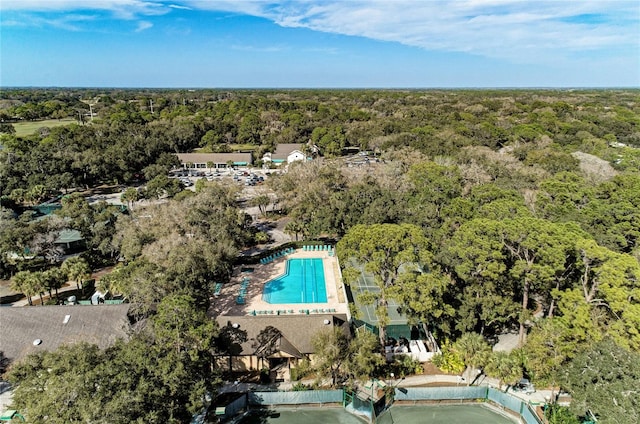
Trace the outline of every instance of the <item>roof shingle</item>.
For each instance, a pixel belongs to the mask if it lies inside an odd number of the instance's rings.
[[[128,338],[129,319],[128,318],[129,304],[113,305],[85,306],[81,305],[16,307],[0,307],[0,351],[3,351],[6,357],[13,361],[19,360],[29,354],[42,350],[54,350],[64,344],[77,343],[82,341],[94,344],[103,349],[112,345],[119,338]],[[41,344],[33,345],[36,339],[41,340]]]

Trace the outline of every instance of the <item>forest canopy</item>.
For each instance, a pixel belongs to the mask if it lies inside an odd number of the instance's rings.
[[[52,236],[65,227],[80,231],[87,243],[89,262],[119,264],[101,284],[124,295],[138,307],[137,313],[153,321],[152,336],[172,342],[163,310],[148,306],[170,302],[195,308],[194,326],[198,329],[214,283],[227,279],[239,250],[257,243],[252,219],[237,206],[237,188],[202,182],[193,194],[166,176],[178,163],[174,153],[251,151],[258,167],[263,153],[285,143],[299,143],[313,161],[291,164],[286,171],[267,179],[256,204],[266,217],[266,204],[293,240],[336,240],[346,283],[350,282],[349,260],[355,259],[373,274],[381,293],[363,300],[381,306],[394,299],[412,322],[423,322],[443,343],[442,366],[482,368],[509,385],[525,375],[537,383],[573,389],[578,414],[588,405],[604,422],[621,411],[593,400],[600,393],[589,389],[578,373],[591,364],[584,351],[605,357],[613,352],[622,360],[603,363],[610,375],[640,353],[640,90],[197,90],[7,89],[0,94],[0,170],[3,226],[0,241],[2,255],[2,271],[34,296],[46,289],[45,278],[28,272],[60,267]],[[122,211],[102,203],[89,203],[78,193],[104,184],[129,187],[121,199],[131,206],[140,198],[162,199],[162,204]],[[519,333],[519,348],[513,354],[489,355],[487,344],[509,330]],[[67,351],[71,358],[90,364],[121,360],[121,344],[104,353]],[[29,211],[34,204],[62,195],[62,207],[51,220],[35,221]],[[76,120],[18,135],[22,123],[47,118]],[[133,346],[173,358],[174,352],[137,337]],[[200,370],[210,354],[199,350],[200,358],[179,357],[187,370]],[[40,270],[24,269],[25,248],[44,259]],[[36,373],[32,362],[18,369],[17,379]],[[619,402],[637,417],[637,401]],[[604,381],[597,390],[621,389],[612,381]],[[158,414],[187,416],[185,408]],[[381,307],[377,317],[383,325],[388,319]],[[57,358],[42,357],[31,360],[46,364]],[[208,346],[214,342],[197,333],[198,340]],[[187,380],[202,386],[194,374]]]

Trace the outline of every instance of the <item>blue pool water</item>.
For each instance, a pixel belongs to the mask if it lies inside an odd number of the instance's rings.
[[[263,300],[271,304],[306,303],[323,303],[327,302],[327,296],[322,258],[304,258],[302,259],[288,259],[286,265],[285,274],[266,283],[263,292]]]

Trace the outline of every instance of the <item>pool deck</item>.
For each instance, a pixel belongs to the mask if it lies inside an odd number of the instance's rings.
[[[211,301],[211,311],[213,315],[231,316],[254,315],[293,315],[322,313],[349,314],[348,306],[337,259],[326,251],[306,251],[298,249],[292,253],[265,264],[246,265],[236,268],[230,282],[224,285],[218,296],[214,296]],[[308,303],[270,304],[263,300],[262,296],[265,283],[284,274],[286,266],[286,259],[317,258],[322,259],[327,295],[327,303]],[[245,304],[240,305],[235,302],[241,288],[242,281],[246,278],[250,279],[246,289]],[[253,272],[242,272],[241,269],[253,268]]]

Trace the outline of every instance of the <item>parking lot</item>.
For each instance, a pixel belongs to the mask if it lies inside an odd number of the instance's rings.
[[[200,179],[205,179],[208,181],[216,181],[224,183],[230,183],[241,184],[248,187],[261,185],[271,174],[281,172],[278,170],[267,170],[259,169],[245,168],[243,169],[224,169],[208,171],[200,171],[194,170],[188,171],[180,170],[172,171],[169,176],[171,178],[178,178],[185,186],[189,188],[193,187],[196,181]]]

